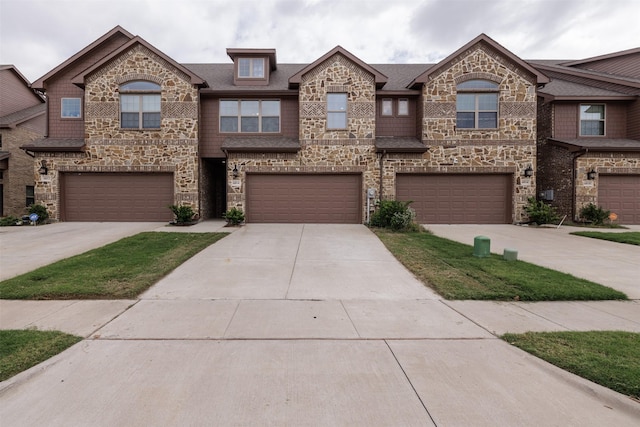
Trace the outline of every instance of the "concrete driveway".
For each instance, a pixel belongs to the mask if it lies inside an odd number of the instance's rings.
[[[57,356],[0,384],[0,419],[8,425],[95,425],[340,425],[351,426],[498,425],[638,425],[640,405],[616,393],[562,371],[506,344],[449,302],[443,301],[401,266],[370,231],[361,225],[250,225],[240,228],[192,258],[134,301],[128,301],[107,321],[102,321],[85,340]],[[640,321],[616,317],[632,326],[640,326]]]

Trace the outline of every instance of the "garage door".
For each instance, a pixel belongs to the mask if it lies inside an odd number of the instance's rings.
[[[640,175],[599,175],[598,192],[598,204],[604,208],[618,215],[618,223],[623,224],[640,224]]]
[[[276,223],[361,223],[361,176],[344,174],[248,174],[246,185],[246,210],[247,222]]]
[[[396,178],[396,192],[398,200],[406,201],[413,200],[411,207],[415,210],[418,222],[428,224],[475,224],[512,223],[511,209],[512,199],[511,195],[512,181],[512,175],[504,174],[476,174],[454,175],[432,174],[426,175],[398,174]]]
[[[173,203],[173,174],[169,173],[65,173],[63,177],[63,220],[68,221],[172,221],[173,215],[167,207]]]

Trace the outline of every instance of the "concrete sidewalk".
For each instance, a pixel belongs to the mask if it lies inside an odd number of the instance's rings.
[[[442,300],[405,270],[366,227],[345,225],[249,225],[240,228],[192,258],[134,301],[0,301],[0,328],[59,328],[88,338],[53,358],[0,384],[0,419],[8,425],[293,425],[347,425],[351,426],[440,425],[595,425],[636,426],[640,420],[640,403],[561,370],[506,344],[495,336],[506,331],[612,329],[640,331],[640,302],[504,303]]]

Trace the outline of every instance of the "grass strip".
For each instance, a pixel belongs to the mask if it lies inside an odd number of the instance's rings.
[[[134,298],[195,254],[227,235],[227,233],[194,233],[146,232],[125,238],[107,245],[54,263],[16,277],[0,282],[0,299],[32,299],[36,300],[57,299],[121,299]]]
[[[615,242],[628,244],[635,245],[640,245],[640,232],[622,232],[618,233],[612,232],[604,232],[582,231],[577,232],[573,232],[570,234],[580,236],[593,238]]]
[[[373,230],[394,256],[422,281],[447,299],[544,301],[559,300],[602,300],[627,299],[626,295],[618,291],[574,276],[521,261],[505,261],[501,255],[492,254],[485,258],[473,257],[473,247],[436,236],[428,232],[396,233],[381,229]]]
[[[18,330],[0,330],[0,381],[3,381],[63,351],[74,344],[82,340],[83,338],[56,331]]]
[[[640,399],[640,345],[640,334],[620,331],[590,331],[586,332],[529,332],[522,334],[506,334],[502,336],[504,340],[527,352],[570,372],[606,387],[636,399]]]

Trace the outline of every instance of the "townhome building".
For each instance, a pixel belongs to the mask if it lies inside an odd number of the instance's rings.
[[[537,91],[549,82],[548,76],[482,33],[437,64],[369,64],[338,45],[310,64],[279,64],[275,49],[227,48],[228,64],[180,64],[140,37],[118,26],[33,83],[35,89],[47,94],[48,136],[22,147],[35,155],[38,173],[35,199],[46,205],[53,219],[65,221],[163,221],[172,219],[168,204],[189,204],[202,219],[216,218],[232,206],[243,209],[249,222],[295,222],[366,223],[378,199],[410,200],[420,223],[513,223],[527,220],[524,209],[528,198],[536,196]]]
[[[580,219],[580,210],[591,203],[615,213],[616,221],[623,224],[640,224],[640,48],[637,48],[582,60],[546,61],[531,61],[533,65],[553,80],[539,91],[538,132],[538,197],[557,207],[560,213],[572,219]]]
[[[30,205],[35,203],[35,184],[33,158],[19,147],[41,138],[45,135],[46,119],[45,114],[46,110],[45,99],[30,88],[30,83],[14,65],[0,65],[0,216],[11,216],[19,218],[27,213]]]

